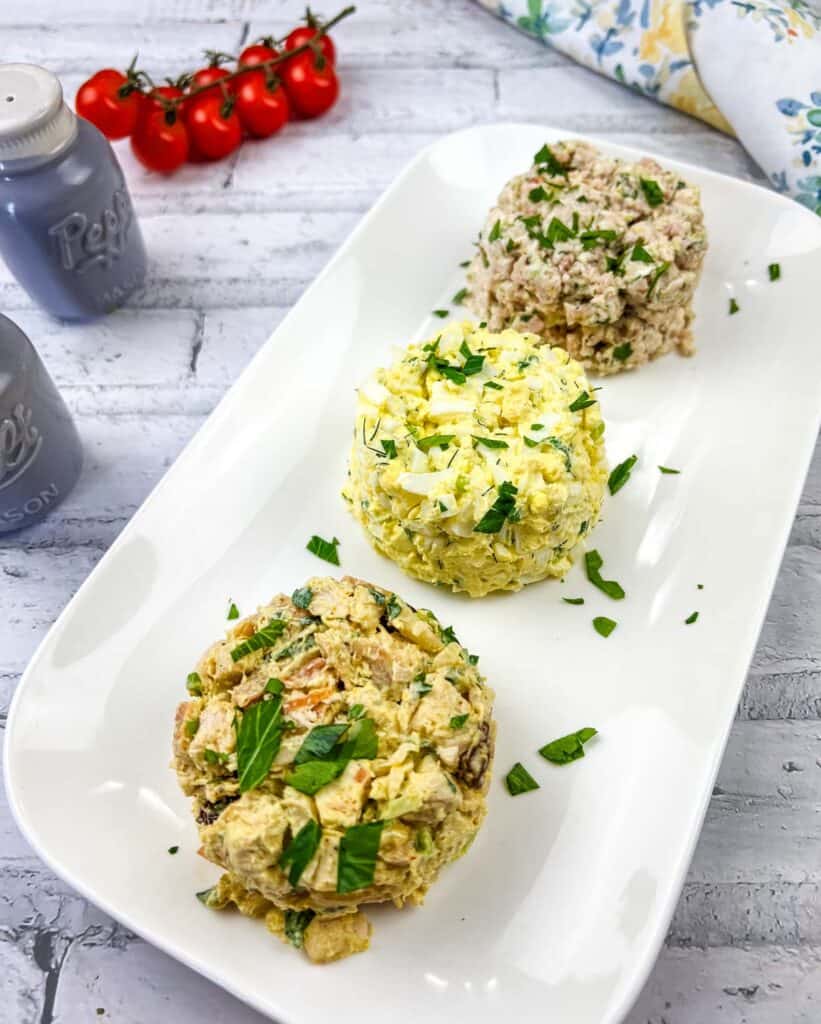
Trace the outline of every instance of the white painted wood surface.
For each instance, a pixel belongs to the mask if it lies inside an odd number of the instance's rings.
[[[0,266],[0,303],[35,341],[75,413],[86,445],[87,462],[79,487],[51,520],[22,535],[0,541],[0,709],[4,712],[26,660],[52,621],[251,355],[410,155],[439,134],[468,125],[504,119],[544,121],[645,147],[759,182],[762,176],[733,140],[584,71],[484,14],[467,0],[361,0],[359,13],[337,31],[344,98],[324,122],[291,126],[279,140],[252,145],[224,163],[186,168],[170,181],[145,174],[124,145],[119,147],[151,253],[150,283],[129,308],[90,328],[61,327],[37,311]],[[662,954],[628,1024],[819,1024],[821,1010],[821,457],[815,457],[700,842]],[[76,1024],[80,1022],[249,1024],[262,1018],[113,923],[54,878],[30,852],[0,801],[0,1024]],[[302,10],[302,0],[8,0],[0,5],[0,57],[41,62],[61,74],[68,94],[97,66],[124,66],[138,49],[144,66],[161,76],[185,69],[205,46],[235,52],[242,41],[266,32],[283,33]]]

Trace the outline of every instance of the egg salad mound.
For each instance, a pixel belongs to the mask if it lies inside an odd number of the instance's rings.
[[[420,903],[442,867],[467,851],[483,820],[494,745],[493,694],[478,671],[477,662],[431,611],[414,609],[395,594],[358,579],[316,577],[286,597],[283,593],[234,626],[205,652],[187,683],[189,696],[177,709],[174,733],[174,765],[181,788],[192,800],[203,856],[226,871],[215,886],[197,895],[211,909],[234,906],[243,914],[264,919],[269,930],[303,950],[315,963],[334,960],[368,948],[371,927],[360,908],[369,902]]]
[[[376,370],[359,390],[348,482],[343,494],[377,550],[415,577],[478,597],[495,590],[513,590],[549,576],[562,577],[569,570],[576,546],[598,520],[607,473],[603,441],[604,425],[595,395],[581,367],[564,350],[543,345],[537,336],[507,330],[497,334],[465,321],[448,325],[428,342],[411,344],[399,353],[390,367]]]

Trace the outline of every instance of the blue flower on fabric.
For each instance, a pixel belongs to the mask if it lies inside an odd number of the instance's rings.
[[[569,27],[571,20],[562,16],[562,7],[557,3],[549,3],[545,6],[542,0],[528,0],[527,8],[529,13],[525,16],[520,16],[516,22],[519,28],[529,33],[541,38],[560,33]]]
[[[813,90],[809,95],[809,103],[789,96],[776,100],[776,106],[780,113],[789,119],[788,131],[792,137],[793,145],[799,148],[799,160],[802,167],[812,167],[821,151],[821,90]]]
[[[601,64],[604,58],[619,52],[623,49],[624,44],[616,39],[617,31],[611,27],[603,36],[596,34],[590,37],[590,45],[597,57],[598,63]]]

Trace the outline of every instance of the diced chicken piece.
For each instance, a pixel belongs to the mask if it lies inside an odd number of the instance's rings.
[[[459,693],[457,689],[440,674],[427,675],[426,682],[433,688],[421,698],[411,721],[412,728],[424,738],[430,739],[435,743],[450,743],[455,736],[450,724],[452,718],[471,713],[471,706]]]
[[[308,584],[313,593],[310,609],[311,614],[326,619],[345,619],[350,615],[351,607],[351,594],[344,589],[337,581],[327,578],[312,578]]]
[[[459,789],[438,766],[435,758],[425,757],[419,770],[411,774],[400,796],[386,805],[382,810],[382,818],[403,818],[407,820],[428,823],[440,823],[451,810],[460,806],[461,798]]]
[[[388,864],[401,866],[410,864],[420,856],[415,847],[415,831],[401,822],[393,821],[385,826],[382,833],[379,850],[379,856],[381,860]]]
[[[312,920],[305,930],[303,947],[310,960],[316,963],[328,963],[368,949],[371,931],[371,924],[362,912],[358,911],[352,914],[330,918],[319,915]]]
[[[194,700],[180,703],[176,708],[173,739],[173,752],[175,757],[179,757],[186,752],[190,744],[190,738],[186,729],[186,723],[199,717],[200,701]]]
[[[316,808],[323,827],[335,827],[346,828],[356,824],[359,819],[373,774],[368,764],[362,761],[351,761],[346,766],[341,775],[331,783],[321,788],[315,795]]]
[[[391,621],[391,625],[402,635],[416,644],[425,651],[431,653],[436,653],[442,649],[443,644],[438,632],[433,626],[408,606],[404,605],[399,615]]]
[[[296,835],[304,825],[315,818],[313,801],[310,797],[289,786],[285,786],[282,798],[282,803],[292,834]]]
[[[300,880],[301,884],[319,892],[336,892],[337,879],[339,836],[325,830],[322,834],[317,852],[307,866]]]
[[[250,791],[228,806],[213,825],[208,826],[202,833],[204,855],[241,878],[260,875],[278,861],[282,851],[284,835],[288,826],[287,816],[279,803],[272,802],[267,795],[258,791]]]
[[[236,743],[236,734],[234,726],[235,709],[230,700],[222,699],[218,701],[211,701],[204,707],[200,716],[198,729],[189,747],[189,756],[202,761],[204,750],[209,749],[219,753],[231,754],[234,750]]]
[[[354,590],[350,613],[351,619],[359,625],[367,632],[374,632],[378,627],[382,612],[381,606],[376,602],[371,591],[365,586],[357,585]]]
[[[388,633],[381,632],[368,637],[357,637],[352,644],[353,651],[369,668],[372,680],[377,686],[384,687],[393,685],[404,686],[414,678],[422,669],[426,660],[423,654],[415,647],[396,639]]]

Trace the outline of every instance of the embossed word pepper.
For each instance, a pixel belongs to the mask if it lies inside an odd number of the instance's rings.
[[[28,526],[39,520],[67,496],[78,478],[82,463],[80,440],[70,414],[29,339],[11,320],[0,314],[0,535]]]
[[[39,66],[23,64],[0,64],[0,253],[9,268],[34,301],[59,320],[80,321],[94,319],[118,307],[144,281],[146,267],[145,247],[120,166],[108,141],[90,122],[76,116],[65,104],[59,79]]]

